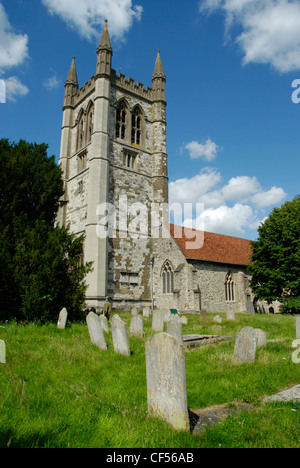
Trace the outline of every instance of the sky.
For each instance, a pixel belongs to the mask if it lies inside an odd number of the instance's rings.
[[[183,206],[183,221],[185,225],[200,227],[207,231],[255,240],[258,236],[257,229],[273,210],[299,194],[300,116],[300,0],[25,0],[0,0],[0,137],[17,142],[22,138],[30,142],[49,144],[48,154],[59,158],[64,85],[72,60],[75,55],[79,86],[83,86],[96,72],[96,51],[101,35],[105,19],[107,19],[113,50],[113,69],[148,86],[153,86],[151,81],[158,48],[160,52],[166,78],[167,120],[167,141],[170,206]],[[191,220],[189,206],[193,206],[195,219]]]

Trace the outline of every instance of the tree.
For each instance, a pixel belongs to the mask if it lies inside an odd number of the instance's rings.
[[[283,302],[285,310],[296,310],[300,308],[300,196],[298,195],[291,201],[284,204],[279,208],[274,208],[268,219],[258,228],[259,239],[252,243],[252,251],[251,262],[249,269],[252,275],[251,286],[253,291],[257,298],[271,302],[275,300]]]
[[[63,185],[60,168],[56,165],[54,156],[48,157],[46,144],[31,144],[22,140],[16,145],[3,138],[0,142],[0,160],[1,168],[0,191],[0,320],[15,318],[19,320],[57,320],[60,309],[65,306],[74,318],[80,318],[84,300],[85,289],[84,278],[91,265],[81,265],[84,237],[77,238],[66,229],[55,226],[55,220],[63,192]]]

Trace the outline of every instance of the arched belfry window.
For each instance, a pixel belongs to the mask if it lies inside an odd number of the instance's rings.
[[[137,107],[133,110],[132,114],[131,123],[131,144],[141,145],[142,127],[142,115],[141,110]]]
[[[233,276],[231,272],[228,272],[225,279],[225,297],[226,301],[233,301],[235,300],[234,283]]]
[[[127,113],[127,109],[124,101],[121,101],[118,105],[116,109],[116,119],[115,136],[116,138],[124,140],[126,139],[126,127]]]
[[[87,130],[86,128],[87,143],[90,143],[92,138],[94,122],[94,105],[91,103],[88,109],[87,114]]]
[[[78,121],[77,140],[77,150],[81,149],[85,144],[85,118],[83,110],[79,115]]]
[[[174,272],[172,267],[169,261],[166,261],[163,267],[162,272],[162,288],[163,294],[169,294],[173,293],[174,289]]]

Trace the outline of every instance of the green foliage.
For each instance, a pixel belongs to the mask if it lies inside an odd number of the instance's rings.
[[[252,243],[252,263],[248,266],[252,276],[251,286],[257,298],[269,301],[279,300],[282,301],[285,297],[287,305],[292,298],[300,297],[300,196],[297,196],[293,201],[287,202],[279,208],[274,209],[269,217],[258,229],[259,237],[257,241]]]
[[[67,307],[73,318],[81,318],[80,311],[84,303],[84,277],[89,267],[88,265],[78,267],[82,255],[83,237],[76,238],[64,228],[55,227],[55,219],[63,192],[63,185],[60,168],[56,165],[54,156],[47,157],[47,145],[30,144],[22,140],[17,144],[11,144],[3,138],[0,142],[0,160],[1,168],[0,191],[0,260],[1,264],[0,279],[0,320],[16,319],[29,321],[34,320],[44,321],[57,319],[59,310],[63,307]]]

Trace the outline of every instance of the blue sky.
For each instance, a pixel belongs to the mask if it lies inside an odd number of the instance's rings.
[[[5,137],[13,141],[23,138],[29,141],[49,143],[49,153],[59,157],[64,85],[73,56],[75,56],[79,82],[81,87],[94,75],[96,68],[96,50],[102,31],[104,19],[108,18],[113,50],[113,68],[150,87],[157,52],[160,48],[164,70],[167,77],[167,148],[169,160],[170,203],[199,203],[204,208],[199,214],[199,224],[209,231],[253,239],[257,239],[257,226],[274,208],[299,194],[300,115],[300,0],[293,0],[25,0],[0,0],[0,80],[6,84],[6,103],[0,103],[0,138]]]

